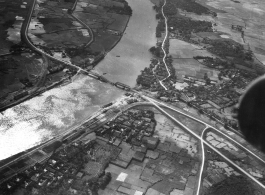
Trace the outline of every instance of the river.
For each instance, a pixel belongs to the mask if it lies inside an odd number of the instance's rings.
[[[67,85],[52,89],[38,96],[5,111],[0,114],[0,160],[4,159],[18,153],[28,149],[46,141],[57,135],[67,131],[99,110],[101,106],[110,102],[119,99],[124,92],[112,86],[98,81],[83,75],[79,75],[74,81]],[[121,40],[114,49],[109,52],[103,61],[96,66],[96,70],[100,73],[108,73],[104,76],[113,81],[118,81],[134,87],[136,79],[141,70],[149,65],[151,56],[147,49],[156,44],[155,33],[156,23],[155,16],[155,12],[152,8],[152,3],[148,0],[128,0],[133,12],[124,35]],[[116,57],[118,55],[121,57]]]
[[[106,73],[104,76],[111,81],[116,81],[121,82],[130,86],[134,87],[136,83],[136,79],[140,72],[142,70],[150,64],[151,55],[148,51],[150,47],[155,46],[156,42],[155,34],[157,22],[155,19],[156,12],[152,8],[153,4],[148,0],[127,0],[133,11],[133,13],[128,23],[128,25],[124,34],[117,46],[112,49],[107,55],[95,68],[96,71],[101,74]]]

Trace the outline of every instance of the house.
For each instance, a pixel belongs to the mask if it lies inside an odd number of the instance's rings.
[[[76,176],[78,177],[76,178],[82,178],[84,174],[85,173],[79,172],[78,172]]]

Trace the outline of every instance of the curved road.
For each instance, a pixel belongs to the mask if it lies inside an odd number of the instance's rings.
[[[231,141],[242,148],[250,154],[261,161],[261,162],[265,163],[265,160],[264,160],[244,146],[228,136],[221,131],[198,119],[185,113],[180,111],[165,104],[143,95],[138,92],[136,92],[140,95],[145,99],[150,102],[158,109],[170,118],[179,124],[183,128],[199,140],[200,140],[203,152],[202,153],[202,161],[200,173],[199,177],[199,181],[197,193],[198,195],[201,183],[201,177],[203,170],[205,157],[204,148],[204,144],[206,145],[219,155],[224,158],[224,159],[235,167],[252,180],[263,188],[265,189],[265,186],[255,178],[236,164],[225,156],[215,148],[203,139],[204,132],[209,128],[213,129],[213,130],[218,132]],[[205,125],[205,129],[203,131],[201,135],[198,135],[192,131],[160,107],[158,104],[162,105],[181,114],[198,122]],[[166,39],[167,41],[168,32],[167,19],[164,13],[163,9],[166,4],[166,0],[165,0],[164,4],[162,7],[162,12],[164,19],[165,17],[166,34],[162,44],[162,49],[164,53],[163,61],[168,73],[167,77],[160,81],[159,81],[162,86],[167,90],[167,89],[162,82],[166,79],[171,75],[166,63],[166,53],[164,47]],[[56,58],[47,54],[41,50],[37,48],[29,41],[27,36],[26,37],[27,43],[37,51],[42,54],[45,55],[50,58],[64,63],[70,66],[74,67],[78,69],[78,71],[82,70],[87,73],[89,73],[89,72],[77,66],[62,60]],[[27,30],[29,25],[30,19],[35,6],[36,0],[34,0],[34,2],[30,12],[30,17],[28,21],[27,22],[27,26],[25,30],[25,34],[27,35]]]
[[[164,13],[164,7],[166,4],[166,0],[164,0],[164,3],[161,9],[162,10],[162,14],[165,20],[165,31],[166,29],[164,40],[163,40],[161,48],[162,48],[164,54],[163,58],[163,62],[165,66],[168,73],[168,76],[165,78],[161,80],[159,80],[160,83],[162,87],[166,90],[167,90],[166,86],[163,83],[163,81],[170,77],[171,75],[171,74],[166,63],[166,56],[167,56],[166,52],[164,48],[165,42],[167,40],[168,34],[168,28],[167,19]]]
[[[75,68],[79,70],[81,70],[87,73],[89,73],[89,72],[73,64],[63,60],[59,59],[56,58],[50,55],[38,48],[29,40],[28,35],[28,28],[31,20],[32,14],[34,10],[36,4],[36,0],[33,0],[33,2],[30,9],[29,13],[26,19],[26,24],[22,26],[22,34],[21,34],[23,39],[28,45],[30,48],[38,53],[46,56],[50,58],[51,59],[58,61]]]
[[[221,131],[210,125],[205,122],[198,119],[185,113],[181,111],[171,107],[161,102],[160,102],[148,97],[152,101],[153,101],[170,109],[183,115],[200,123],[206,126],[206,128],[210,128],[219,133],[223,136],[225,137],[237,145],[242,148],[253,156],[258,159],[265,164],[265,160],[261,158],[261,157],[257,155],[253,152],[244,146],[240,143],[236,141],[232,138],[227,135]]]
[[[200,136],[195,133],[180,122],[164,110],[150,98],[146,97],[145,98],[149,101],[159,110],[170,118],[177,123],[184,129],[194,136],[196,138],[199,140],[200,140],[201,144],[205,144],[206,145],[210,148],[216,153],[223,158],[232,165],[238,169],[236,170],[238,170],[253,181],[264,189],[265,189],[265,185],[263,184],[250,174],[236,164],[235,163],[220,152],[214,147],[206,141],[203,139],[202,135]],[[203,171],[203,167],[202,167],[201,168],[199,178],[200,178],[199,180],[201,183],[201,179]],[[205,132],[206,129],[210,127],[207,125],[203,132]],[[198,194],[199,189],[198,189],[196,194]],[[202,162],[202,164],[204,167],[204,162]],[[197,185],[200,186],[201,184]],[[204,148],[203,146],[202,148]],[[203,158],[204,160],[204,157]]]
[[[81,20],[75,16],[74,17],[73,13],[76,8],[76,7],[78,0],[75,0],[75,2],[72,8],[71,9],[71,13],[70,15],[76,20],[88,29],[90,32],[91,40],[84,46],[86,47],[91,44],[94,40],[94,35],[92,29],[86,24]]]

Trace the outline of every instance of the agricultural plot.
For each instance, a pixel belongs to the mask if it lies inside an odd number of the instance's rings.
[[[207,76],[213,80],[217,80],[219,71],[212,69],[209,68],[201,64],[196,60],[192,58],[190,59],[173,59],[173,60],[172,64],[175,69],[177,77],[180,79],[184,77],[182,76],[185,75],[195,77],[199,79],[203,79],[206,72]]]
[[[129,18],[126,14],[128,12],[129,8],[125,1],[121,1],[119,2],[110,0],[100,1],[79,0],[73,12],[69,11],[73,8],[74,1],[62,1],[58,2],[46,0],[39,3],[35,8],[34,13],[29,28],[29,36],[32,42],[51,55],[59,57],[76,64],[85,68],[95,63],[102,58],[103,52],[108,51],[115,46],[121,37],[121,33],[125,28]],[[91,41],[93,37],[93,42],[90,46]],[[110,25],[112,29],[108,29]],[[94,33],[90,32],[90,28]]]
[[[14,94],[18,93],[27,88],[28,89],[32,88],[38,81],[40,77],[43,73],[45,71],[43,58],[34,54],[25,53],[18,55],[13,55],[15,56],[10,55],[0,58],[0,65],[1,63],[0,74],[1,79],[0,88],[0,103],[14,96]]]
[[[114,19],[111,18],[111,14],[104,14],[100,15],[84,12],[75,12],[74,15],[81,20],[91,28],[95,31],[99,30],[103,28],[105,28],[113,22],[114,22]]]
[[[57,31],[61,31],[71,29],[76,29],[82,27],[82,25],[77,25],[73,22],[72,18],[39,18],[38,20],[43,26],[44,31],[47,33],[49,33]]]
[[[108,51],[114,47],[119,40],[120,38],[120,36],[110,34],[108,31],[100,31],[96,37],[95,40],[91,45],[92,50],[99,51],[103,49],[104,51]]]
[[[44,41],[46,46],[49,47],[62,47],[66,48],[68,45],[77,47],[85,44],[89,42],[90,38],[89,36],[84,36],[81,30],[81,29],[79,30],[72,30],[62,31],[54,33],[44,34],[39,37]]]
[[[9,49],[10,49],[12,45],[17,44],[20,42],[20,31],[23,21],[27,14],[28,8],[27,4],[29,3],[29,0],[22,1],[16,0],[12,1],[1,1],[0,4],[0,54],[2,54],[9,53]]]
[[[222,33],[210,32],[198,32],[200,33],[196,33],[196,35],[202,38],[206,38],[214,40],[215,39],[224,38],[224,35],[226,35]]]
[[[98,6],[96,5],[100,6],[98,5],[103,6],[110,7],[114,6],[119,7],[124,7],[124,4],[120,2],[116,1],[108,0],[87,0],[83,1],[86,2],[90,4],[92,4],[92,6]]]
[[[120,32],[123,32],[126,27],[127,23],[129,19],[129,16],[117,14],[113,13],[111,16],[114,21],[113,23],[108,26],[108,29],[116,30]]]
[[[236,41],[242,44],[248,44],[255,55],[264,65],[265,63],[265,54],[263,51],[265,48],[264,40],[265,18],[264,19],[265,8],[264,10],[265,5],[264,1],[260,0],[254,2],[256,3],[252,3],[249,1],[243,0],[238,3],[236,3],[230,0],[214,1],[211,0],[206,2],[201,0],[197,1],[207,6],[211,9],[217,9],[222,11],[222,13],[218,13],[218,15],[215,19],[215,23],[217,23],[216,30],[223,32],[228,33],[231,38]],[[238,25],[243,27],[244,35],[244,40],[242,39],[241,32],[230,29],[232,25]]]
[[[213,54],[210,53],[198,46],[185,42],[181,40],[175,39],[170,39],[170,41],[169,54],[174,58],[192,58],[195,56],[205,56],[214,57]]]

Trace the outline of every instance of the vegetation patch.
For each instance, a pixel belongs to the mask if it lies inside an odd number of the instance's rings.
[[[83,36],[82,32],[77,30],[70,30],[66,31],[61,31],[56,33],[44,34],[39,37],[45,42],[47,46],[52,47],[59,47],[57,46],[65,47],[66,45],[70,45],[79,46],[87,43],[90,41],[90,37]]]
[[[108,51],[112,49],[119,40],[120,38],[120,36],[111,34],[111,32],[105,31],[100,31],[97,35],[95,40],[91,46],[93,48],[94,45],[97,45],[97,47],[101,47],[101,51],[103,49],[104,51]]]
[[[116,30],[120,32],[123,32],[125,30],[127,23],[129,19],[129,16],[117,14],[113,13],[111,17],[115,20],[107,27],[109,29]]]
[[[211,15],[216,16],[216,13],[212,11],[206,7],[205,7],[193,0],[168,0],[167,6],[170,7],[173,5],[174,6],[177,8],[184,10],[188,12],[192,12],[195,13],[199,15],[204,14],[213,14]],[[173,9],[168,9],[171,10]]]
[[[207,195],[224,195],[222,194],[230,195],[234,195],[251,194],[255,194],[254,191],[254,189],[252,185],[247,179],[242,176],[231,176],[225,180],[212,186],[209,190],[209,191],[204,194]]]

